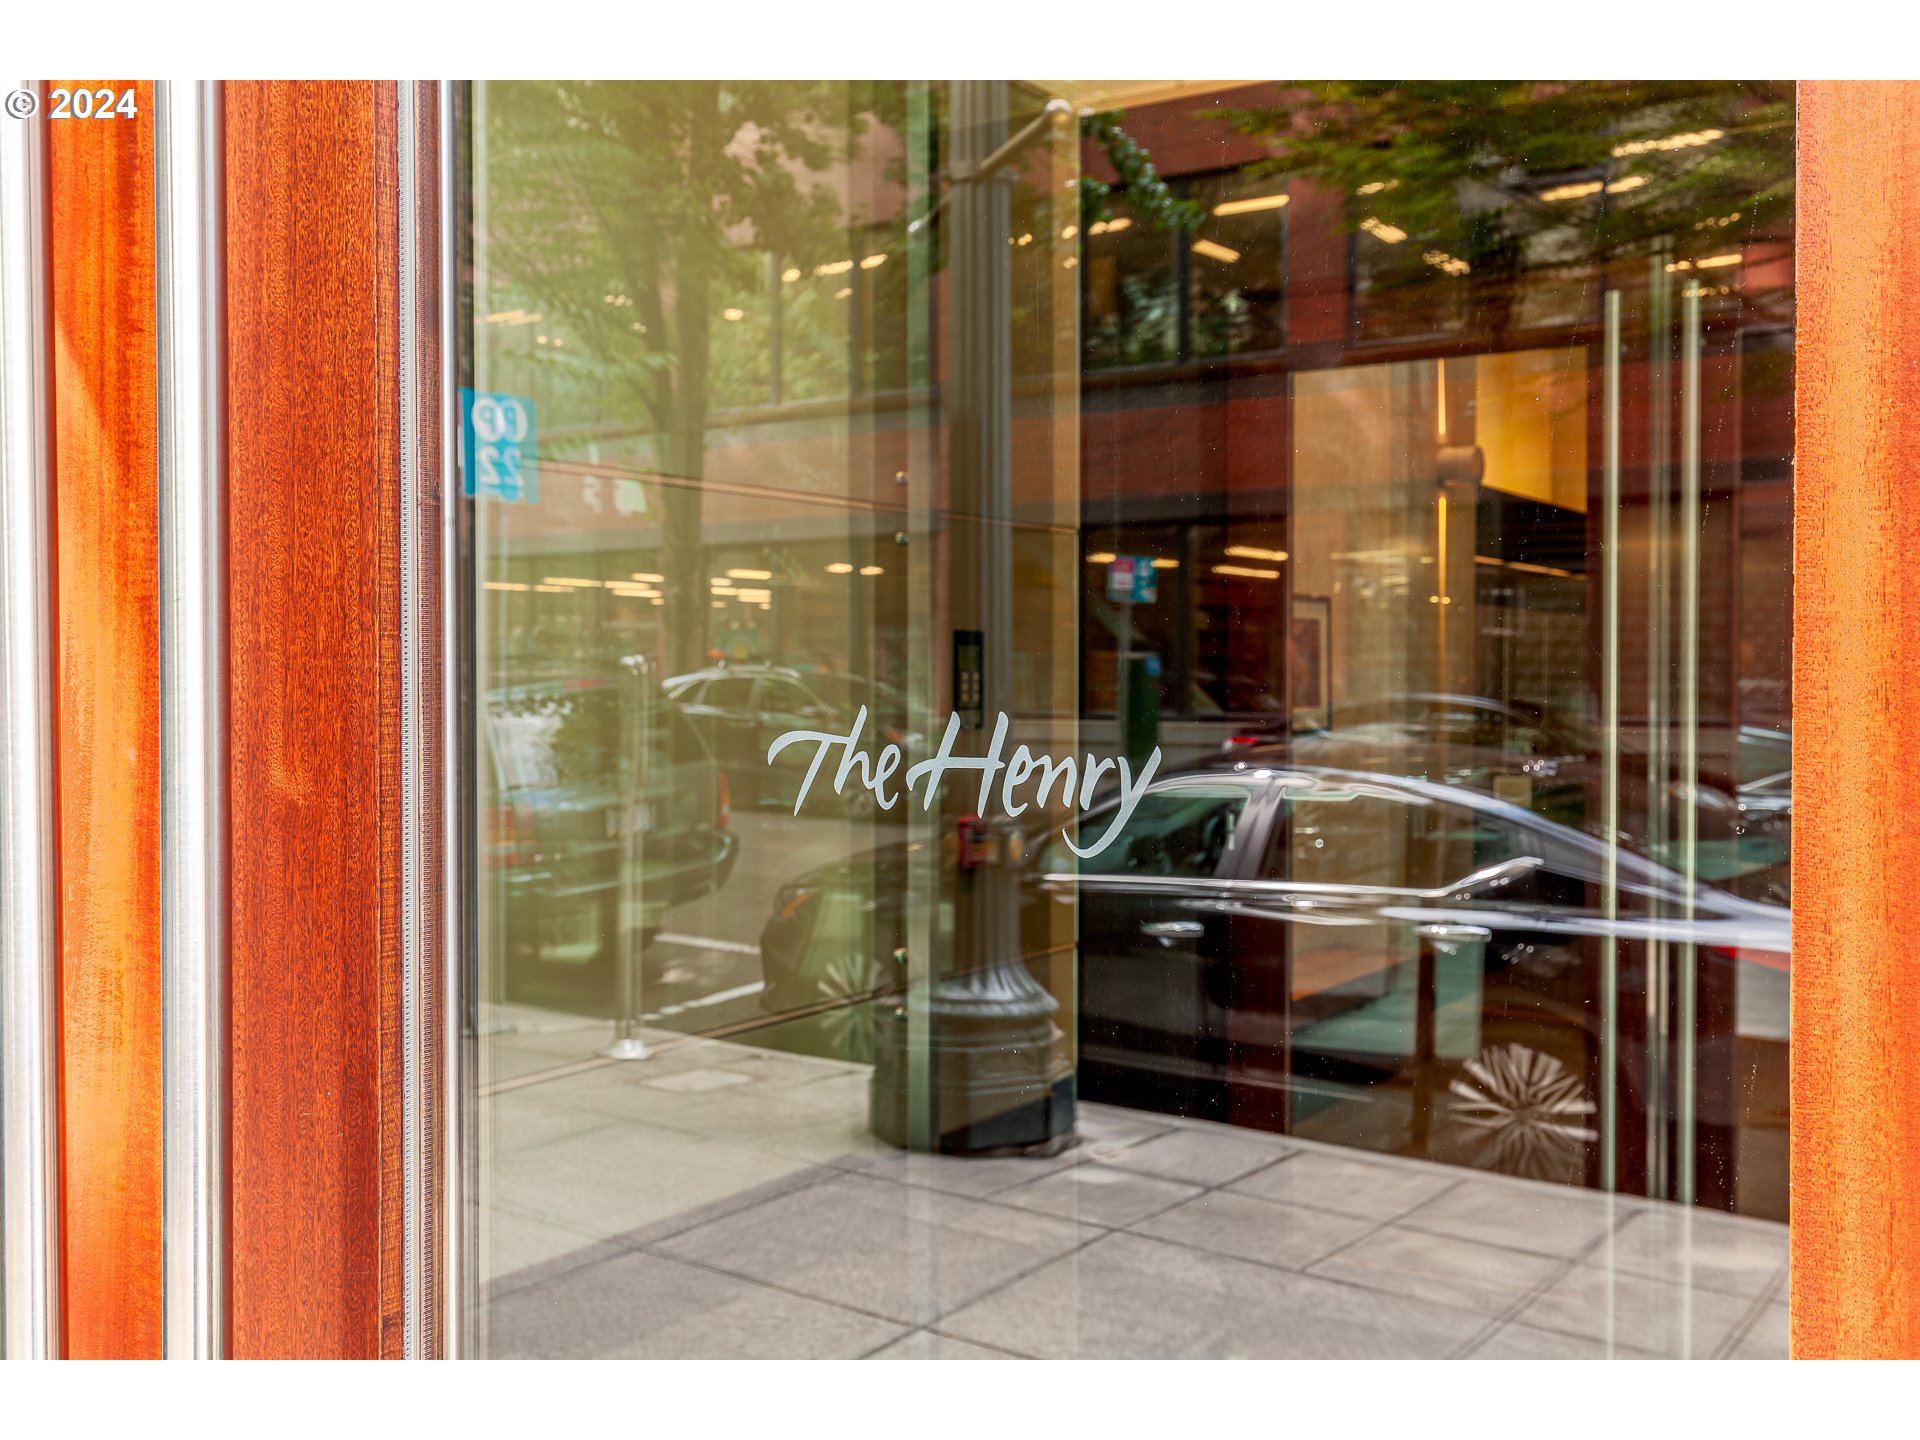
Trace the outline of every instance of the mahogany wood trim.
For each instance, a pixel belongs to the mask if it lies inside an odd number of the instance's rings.
[[[1920,1357],[1920,1093],[1912,1081],[1920,1062],[1920,968],[1910,954],[1920,923],[1920,678],[1920,493],[1920,410],[1912,383],[1920,347],[1920,275],[1910,251],[1920,224],[1920,83],[1802,82],[1799,92],[1794,688],[1795,841],[1793,858],[1791,1347],[1795,1357]]]
[[[75,1358],[156,1358],[161,1354],[162,1242],[159,709],[154,156],[151,83],[134,82],[135,119],[50,125],[51,262],[54,322],[57,743],[61,864],[61,1051],[65,1354]]]
[[[400,881],[399,496],[396,102],[392,84],[251,82],[226,85],[229,408],[232,922],[231,1336],[235,1356],[372,1357],[400,1353]]]

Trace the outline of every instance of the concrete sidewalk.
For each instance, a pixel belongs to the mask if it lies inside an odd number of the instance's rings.
[[[494,1084],[483,1108],[485,1351],[498,1356],[959,1358],[1102,1357],[1786,1358],[1786,1226],[1385,1156],[1202,1122],[1094,1105],[1081,1106],[1080,1144],[1056,1157],[975,1159],[903,1154],[866,1133],[866,1066],[652,1031],[657,1056],[645,1062],[592,1061],[606,1029],[569,1022],[488,1039]]]

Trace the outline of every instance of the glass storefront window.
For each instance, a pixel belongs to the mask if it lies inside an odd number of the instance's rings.
[[[1287,85],[1184,92],[1102,84],[1096,117],[1065,82],[508,82],[471,88],[469,444],[520,436],[512,485],[471,458],[482,937],[477,1336],[493,1355],[1735,1355],[1774,1347],[1785,1264],[1791,573],[1792,109],[1772,85]],[[1107,157],[1151,153],[1155,179],[1115,183]]]

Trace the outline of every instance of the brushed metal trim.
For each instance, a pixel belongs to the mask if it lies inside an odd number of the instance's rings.
[[[400,512],[399,516],[401,696],[401,876],[400,901],[402,1069],[402,1355],[413,1360],[428,1354],[427,1271],[428,1011],[423,848],[427,823],[422,775],[427,759],[422,667],[426,592],[422,567],[424,535],[420,508],[429,500],[421,461],[419,280],[418,137],[419,112],[415,81],[396,82],[400,456]]]
[[[52,527],[46,122],[0,118],[0,1172],[0,1205],[4,1212],[0,1353],[9,1358],[53,1358],[61,1347],[57,1036],[58,924],[54,816],[51,549]],[[39,90],[38,82],[9,80],[0,88]]]
[[[455,186],[458,162],[453,81],[437,82],[438,193],[441,473],[441,682],[443,915],[441,940],[442,978],[441,1128],[438,1138],[441,1202],[439,1259],[442,1358],[460,1358],[469,1352],[465,1322],[468,1283],[465,1168],[470,1154],[465,1138],[467,1072],[464,1059],[466,874],[463,817],[467,794],[462,701],[462,586],[460,582],[460,518],[458,365],[460,353]]]
[[[168,1358],[221,1358],[226,1352],[226,1111],[227,1099],[226,732],[223,201],[221,94],[217,82],[156,82],[154,86],[161,763],[161,897],[164,1202],[163,1348]]]

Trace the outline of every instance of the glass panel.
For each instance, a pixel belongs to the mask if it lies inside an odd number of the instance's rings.
[[[480,1348],[497,1355],[1747,1355],[1783,1346],[1791,747],[1792,89],[1768,83],[512,83],[474,87],[467,455],[476,572],[481,1063]]]

